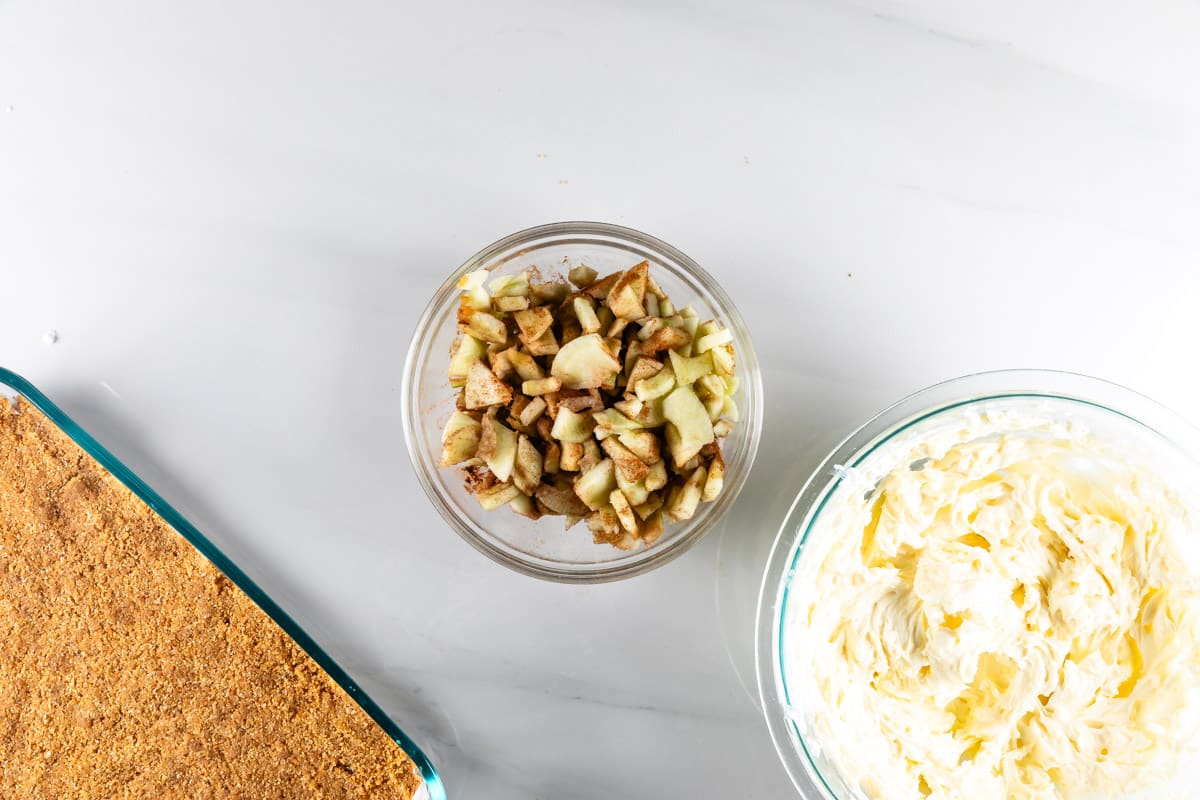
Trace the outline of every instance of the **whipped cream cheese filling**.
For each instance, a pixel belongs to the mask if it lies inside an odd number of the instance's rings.
[[[1116,797],[1161,782],[1174,772],[1180,744],[1194,732],[1200,669],[1200,573],[1195,552],[1200,534],[1195,506],[1172,486],[1173,471],[1158,472],[1124,449],[1124,437],[1098,435],[1083,423],[999,402],[941,414],[884,443],[845,475],[814,522],[784,613],[784,662],[789,694],[806,739],[834,764],[846,783],[870,797],[889,800]]]

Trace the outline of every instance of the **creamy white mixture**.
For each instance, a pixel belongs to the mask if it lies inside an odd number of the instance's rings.
[[[1200,582],[1194,553],[1200,534],[1195,506],[1170,485],[1178,475],[1142,467],[1121,436],[1102,436],[1033,408],[1019,411],[998,401],[989,411],[947,412],[881,446],[843,480],[814,525],[784,613],[784,661],[793,712],[806,735],[850,785],[869,797],[890,800],[1118,797],[1169,778],[1179,756],[1177,740],[1191,736],[1200,672]]]

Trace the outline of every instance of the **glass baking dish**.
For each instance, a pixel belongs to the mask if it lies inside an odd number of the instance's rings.
[[[415,763],[423,781],[413,800],[446,800],[446,792],[438,772],[426,754],[416,744],[297,623],[237,566],[185,518],[26,379],[0,366],[0,397],[9,398],[20,395],[34,406],[105,469],[122,483],[201,553],[257,605],[360,706]]]

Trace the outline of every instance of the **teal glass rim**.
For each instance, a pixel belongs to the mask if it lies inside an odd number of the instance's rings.
[[[804,484],[780,526],[763,574],[756,618],[755,660],[761,708],[777,752],[800,797],[810,800],[860,800],[861,794],[849,788],[836,789],[841,778],[824,773],[799,727],[803,710],[791,706],[783,657],[788,594],[809,535],[817,518],[844,478],[843,468],[857,467],[888,440],[912,426],[953,409],[988,401],[1011,399],[1040,399],[1075,402],[1092,410],[1109,413],[1133,423],[1193,461],[1200,459],[1200,430],[1152,399],[1114,383],[1081,374],[1059,371],[1023,369],[979,373],[949,380],[916,392],[886,408],[849,435],[829,453]]]
[[[417,765],[428,800],[446,800],[447,796],[441,777],[430,759],[417,745],[299,625],[250,578],[181,514],[25,378],[0,366],[0,386],[26,399],[105,469],[114,476],[199,551],[286,632],[383,730]]]

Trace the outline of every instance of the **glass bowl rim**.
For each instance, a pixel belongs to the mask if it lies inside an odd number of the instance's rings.
[[[490,559],[521,574],[559,583],[590,584],[616,581],[648,572],[677,558],[700,541],[724,518],[743,488],[757,456],[763,419],[763,387],[761,373],[748,325],[723,287],[691,257],[655,236],[627,227],[604,222],[565,221],[539,225],[514,232],[480,249],[452,272],[432,297],[417,322],[406,354],[401,387],[401,417],[409,457],[421,487],[440,515],[461,538]],[[724,489],[720,497],[705,509],[705,514],[690,531],[660,547],[653,545],[639,549],[630,559],[589,569],[548,566],[509,554],[478,536],[441,495],[420,453],[414,393],[418,388],[418,366],[426,333],[438,322],[440,309],[459,292],[458,279],[503,257],[520,256],[520,248],[577,237],[595,237],[598,248],[631,243],[665,259],[710,294],[724,321],[739,339],[738,368],[746,409],[737,425],[745,428],[746,443],[743,468],[727,472]]]
[[[782,661],[782,626],[791,580],[813,524],[826,502],[843,478],[836,466],[858,464],[886,441],[915,424],[952,409],[990,400],[1027,397],[1074,401],[1123,417],[1195,458],[1200,455],[1200,429],[1157,401],[1118,383],[1075,372],[1044,369],[1006,369],[969,374],[935,383],[908,395],[881,410],[853,430],[829,451],[804,483],[779,526],[762,574],[755,620],[755,666],[761,710],[779,758],[800,796],[807,798],[801,779],[807,779],[824,800],[857,800],[836,794],[820,771],[789,707],[785,672]]]

